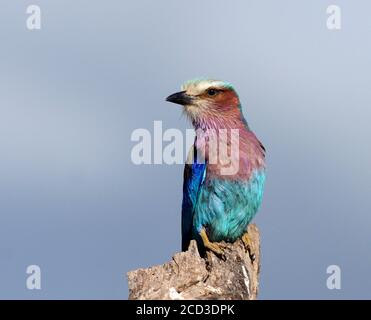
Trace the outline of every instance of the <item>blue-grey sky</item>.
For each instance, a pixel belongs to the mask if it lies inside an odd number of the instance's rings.
[[[268,174],[263,205],[255,220],[261,230],[262,250],[261,299],[301,298],[371,298],[371,214],[370,189],[371,47],[369,39],[371,28],[371,4],[367,1],[300,1],[288,0],[224,1],[168,0],[110,1],[66,0],[45,1],[2,0],[0,38],[0,298],[53,299],[101,298],[126,299],[128,294],[125,273],[129,270],[166,262],[180,247],[180,210],[183,166],[179,165],[133,165],[130,155],[133,144],[129,136],[137,128],[153,129],[153,121],[162,119],[164,128],[177,128],[183,131],[189,126],[179,107],[166,103],[163,98],[177,90],[185,80],[201,76],[207,76],[232,82],[239,93],[248,122],[267,148]],[[40,5],[42,12],[42,30],[32,32],[26,28],[26,7],[31,4]],[[342,10],[342,29],[335,31],[327,30],[326,7],[336,3]],[[26,289],[26,267],[33,264],[41,266],[42,290]],[[326,267],[334,264],[340,266],[342,273],[341,291],[326,288]]]

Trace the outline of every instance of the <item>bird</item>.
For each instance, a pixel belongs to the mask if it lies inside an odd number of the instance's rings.
[[[251,254],[252,243],[247,231],[247,227],[256,214],[261,205],[262,201],[266,176],[265,148],[250,128],[243,114],[239,97],[232,84],[224,81],[205,78],[198,78],[185,82],[181,87],[181,91],[167,96],[166,101],[183,106],[183,111],[192,124],[196,133],[194,143],[190,150],[184,167],[183,184],[182,216],[181,220],[182,250],[187,250],[191,240],[196,240],[199,248],[205,252],[209,250],[218,255],[224,255],[225,246],[221,243],[234,242],[240,238]],[[220,145],[224,140],[225,148]],[[220,150],[224,148],[224,157]],[[232,137],[232,132],[238,133]]]

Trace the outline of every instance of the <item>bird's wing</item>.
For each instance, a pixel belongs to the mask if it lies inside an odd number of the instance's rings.
[[[204,180],[206,172],[206,163],[197,163],[196,147],[193,147],[190,152],[191,155],[192,150],[194,155],[192,164],[187,161],[184,170],[183,192],[182,213],[182,250],[184,251],[188,249],[189,244],[192,237],[192,232],[194,209],[198,199],[200,188]]]

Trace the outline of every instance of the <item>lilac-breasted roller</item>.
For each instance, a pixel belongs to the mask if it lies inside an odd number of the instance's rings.
[[[190,240],[195,239],[202,251],[206,248],[218,254],[223,254],[223,247],[216,242],[224,241],[233,242],[240,237],[248,247],[250,241],[246,231],[248,225],[257,212],[261,204],[265,180],[265,150],[262,144],[250,129],[243,115],[238,95],[232,85],[223,81],[204,79],[196,79],[185,83],[182,87],[182,91],[169,96],[166,100],[178,104],[183,105],[185,113],[191,121],[196,132],[195,142],[189,154],[184,171],[182,214],[182,250],[187,250]]]

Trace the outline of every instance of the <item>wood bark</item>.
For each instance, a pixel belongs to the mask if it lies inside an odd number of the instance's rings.
[[[189,248],[186,252],[176,253],[170,262],[160,265],[128,272],[129,299],[136,300],[185,300],[196,299],[252,300],[257,298],[259,282],[260,264],[260,241],[259,230],[255,224],[249,224],[248,233],[252,243],[250,253],[245,247],[242,241],[238,240],[234,243],[221,243],[226,246],[224,257],[219,257],[208,250],[205,258],[200,257],[195,240],[191,242]]]

